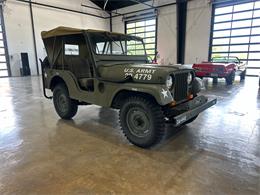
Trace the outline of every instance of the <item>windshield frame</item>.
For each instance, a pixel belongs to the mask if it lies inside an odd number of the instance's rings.
[[[99,33],[104,36],[107,37],[107,41],[108,43],[109,39],[121,48],[122,52],[122,54],[117,54],[113,53],[107,54],[102,53],[100,54],[96,52],[96,45],[95,48],[91,37],[92,33],[94,36],[97,32],[89,32],[88,33],[90,47],[93,53],[93,55],[100,56],[120,56],[129,58],[140,57],[145,57],[147,60],[147,54],[144,42],[142,38],[130,35],[116,33],[104,32],[98,32]],[[142,44],[144,53],[143,55],[127,55],[127,51],[128,52],[124,47],[122,43],[124,41],[131,41],[131,40],[135,41],[139,41]],[[115,40],[111,35],[120,37],[119,40]],[[111,50],[111,46],[107,47]],[[119,42],[119,44],[116,43]],[[104,48],[105,50],[105,45]],[[125,46],[127,46],[126,44]],[[128,39],[130,40],[127,40]]]
[[[238,57],[234,56],[218,56],[220,57],[213,57],[211,58],[211,62],[216,63],[240,63],[240,59]],[[214,61],[214,58],[217,59],[221,59],[218,61]],[[231,60],[234,59],[234,61],[232,62],[229,61]],[[233,62],[236,60],[238,62]],[[222,61],[220,60],[223,59]]]

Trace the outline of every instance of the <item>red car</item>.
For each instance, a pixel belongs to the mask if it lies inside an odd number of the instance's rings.
[[[228,56],[230,57],[213,57],[210,62],[204,62],[197,64],[193,64],[193,67],[196,71],[196,76],[201,78],[205,77],[209,77],[214,79],[215,81],[219,78],[225,78],[226,80],[226,84],[228,85],[232,85],[236,75],[240,75],[240,80],[244,80],[245,79],[246,71],[246,64],[240,61],[240,59],[236,57],[232,57]]]

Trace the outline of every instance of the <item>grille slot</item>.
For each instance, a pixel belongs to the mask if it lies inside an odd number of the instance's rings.
[[[177,100],[177,102],[182,100],[187,99],[187,94],[188,88],[187,79],[188,73],[179,73],[175,74],[175,81],[174,94],[174,98],[176,102]]]

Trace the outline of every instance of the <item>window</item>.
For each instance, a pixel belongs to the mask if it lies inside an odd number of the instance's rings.
[[[65,55],[77,55],[75,56],[79,55],[79,45],[65,44]]]
[[[6,54],[7,48],[4,46],[6,46],[4,38],[3,24],[3,20],[2,16],[3,16],[2,12],[2,8],[0,5],[0,13],[1,11],[0,16],[0,77],[5,77],[9,76],[9,75],[8,71],[9,72],[6,56],[7,52]]]
[[[235,56],[239,58],[243,61],[247,62],[249,71],[246,71],[250,74],[256,75],[260,70],[260,5],[260,0],[255,1],[247,3],[236,3],[232,5],[225,6],[220,4],[214,7],[214,14],[213,19],[211,47],[209,58],[216,57]]]
[[[155,58],[156,48],[156,36],[157,38],[156,29],[156,18],[148,18],[150,19],[145,19],[136,21],[126,22],[126,34],[137,36],[143,38],[145,45],[146,52],[148,56],[149,60],[153,60]],[[136,53],[140,53],[141,50],[142,52],[142,47],[140,44],[134,43],[132,44],[128,42],[127,45],[128,51],[130,50],[131,52]]]

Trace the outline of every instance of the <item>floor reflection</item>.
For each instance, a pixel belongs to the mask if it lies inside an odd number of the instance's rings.
[[[93,105],[87,106],[80,106],[78,113],[73,120],[67,121],[59,119],[53,107],[52,101],[45,99],[42,95],[40,84],[40,77],[0,79],[0,194],[73,194],[77,188],[84,194],[91,193],[98,193],[173,194],[259,194],[260,156],[260,104],[258,79],[248,77],[243,84],[236,80],[233,86],[225,86],[225,80],[219,80],[218,85],[213,85],[212,80],[204,80],[206,89],[200,93],[219,100],[217,105],[200,114],[198,118],[190,124],[178,129],[167,124],[167,136],[163,143],[149,150],[144,150],[130,144],[124,137],[118,125],[118,111]]]

